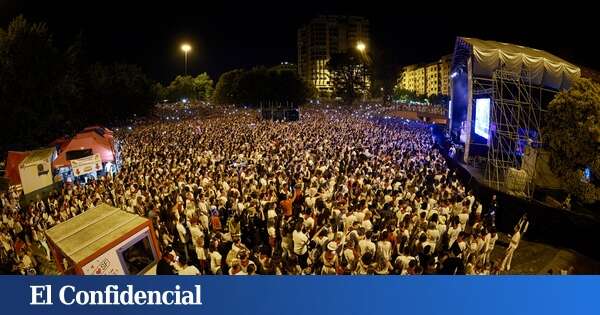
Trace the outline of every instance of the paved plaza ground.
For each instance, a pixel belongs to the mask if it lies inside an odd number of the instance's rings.
[[[517,250],[514,255],[511,270],[505,274],[542,275],[548,274],[548,270],[552,270],[554,274],[560,274],[560,270],[567,270],[573,266],[575,274],[600,274],[600,262],[568,249],[557,248],[552,246],[540,243],[522,240]],[[500,262],[504,255],[508,241],[507,235],[502,234],[492,255],[492,259],[498,259]]]

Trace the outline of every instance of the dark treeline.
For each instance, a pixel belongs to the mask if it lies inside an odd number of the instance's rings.
[[[45,23],[33,23],[20,16],[12,21],[5,30],[0,28],[0,117],[2,132],[0,139],[0,151],[3,155],[8,150],[24,150],[46,145],[55,138],[67,134],[71,134],[90,124],[100,124],[109,125],[122,122],[135,115],[144,115],[151,108],[155,98],[151,81],[138,66],[127,64],[99,64],[87,60],[83,47],[83,35],[78,36],[71,45],[65,48],[57,47],[53,41],[52,35]]]
[[[282,67],[274,67],[270,68],[262,67],[257,67],[250,70],[237,69],[222,74],[217,82],[213,96],[213,100],[218,103],[247,105],[252,106],[259,106],[261,102],[273,102],[286,103],[300,105],[304,103],[306,99],[314,96],[315,92],[313,87],[302,80],[294,69],[289,69]]]

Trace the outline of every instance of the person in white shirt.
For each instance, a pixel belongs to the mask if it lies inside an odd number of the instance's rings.
[[[213,275],[218,275],[222,274],[222,255],[219,253],[218,248],[218,242],[214,241],[211,243],[210,252],[210,269]]]
[[[501,264],[500,270],[504,271],[502,270],[510,271],[511,265],[512,260],[514,253],[518,247],[521,237],[521,233],[519,227],[520,226],[516,226],[514,232],[512,236],[504,258]]]
[[[426,233],[427,237],[427,244],[431,246],[431,250],[432,254],[434,252],[440,238],[440,234],[439,230],[438,230],[435,222],[430,222],[428,226],[428,229]]]
[[[183,223],[179,219],[176,224],[176,228],[179,236],[179,240],[182,244],[186,262],[189,258],[189,256],[187,246],[187,230]]]
[[[406,251],[400,253],[400,255],[396,258],[395,263],[396,266],[400,266],[400,270],[401,274],[409,267],[410,260],[411,261],[416,259],[412,256],[408,255],[408,250],[404,250]]]
[[[344,266],[345,270],[353,270],[354,267],[356,263],[357,255],[355,255],[355,245],[354,241],[351,239],[347,241],[348,242],[344,245],[344,249],[342,254],[344,258],[341,260],[346,262],[346,265]]]
[[[354,223],[356,218],[353,213],[345,212],[342,216],[344,226],[344,230],[349,230],[349,229],[353,224]]]
[[[483,207],[481,203],[477,201],[476,201],[474,205],[475,207],[475,212],[477,216],[477,217],[481,217]]]
[[[34,262],[31,257],[33,255],[28,251],[26,252],[22,252],[21,256],[20,257],[20,262],[19,266],[21,269],[21,273],[25,275],[30,273],[34,267]]]
[[[313,230],[315,224],[315,220],[314,219],[311,215],[311,211],[310,210],[306,210],[303,217],[303,223],[305,228],[306,229],[304,230],[309,232]]]
[[[182,263],[181,262],[177,269],[178,271],[177,275],[189,275],[187,276],[195,275],[199,275],[201,274],[198,268],[193,265],[186,265]]]
[[[199,260],[199,264],[204,270],[206,259],[207,259],[204,246],[205,236],[204,232],[202,231],[200,226],[196,217],[192,217],[191,221],[189,223],[189,230],[191,235],[191,239],[197,258]]]
[[[381,234],[380,239],[377,243],[377,256],[380,256],[387,261],[390,261],[391,259],[392,250],[392,246],[390,241],[388,241],[388,232],[384,230]]]
[[[464,198],[468,201],[468,206],[467,204],[468,209],[468,213],[471,213],[473,205],[474,205],[475,199],[474,195],[473,195],[472,191],[469,191],[467,197]]]
[[[373,226],[370,220],[371,216],[371,212],[369,211],[368,210],[365,214],[364,219],[362,222],[362,226],[365,230],[366,231],[371,231]]]
[[[464,231],[466,227],[467,222],[469,218],[469,212],[467,207],[464,207],[462,211],[458,216],[459,221],[461,229],[462,230]]]
[[[496,241],[498,240],[498,236],[496,230],[493,228],[485,235],[484,240],[484,251],[483,260],[484,264],[486,264],[490,262],[490,258],[491,254],[494,249]]]
[[[450,227],[448,229],[448,235],[449,241],[448,248],[451,248],[454,243],[458,237],[458,236],[462,230],[462,229],[458,223],[457,221],[454,221]]]
[[[293,247],[293,251],[298,257],[298,261],[302,269],[307,267],[307,254],[309,238],[303,231],[304,229],[304,224],[301,222],[297,222],[295,229],[292,233]]]
[[[229,275],[247,275],[247,273],[243,270],[241,266],[240,261],[238,258],[236,258],[232,260],[231,268],[229,270]]]
[[[371,241],[372,233],[371,231],[367,231],[365,234],[365,239],[360,240],[358,246],[359,244],[360,253],[363,257],[366,253],[370,253],[372,257],[373,256],[375,255],[376,251],[376,245]]]

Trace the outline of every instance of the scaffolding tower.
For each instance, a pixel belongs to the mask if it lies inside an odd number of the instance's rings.
[[[525,155],[525,148],[540,148],[542,145],[541,126],[545,110],[543,106],[543,96],[545,89],[540,86],[532,85],[532,79],[529,72],[524,69],[519,72],[507,70],[501,67],[494,72],[491,81],[492,103],[490,115],[490,129],[492,137],[490,139],[486,167],[486,179],[490,187],[529,198],[533,196],[534,189],[533,178],[535,174],[535,161],[533,169],[526,169],[522,168]]]

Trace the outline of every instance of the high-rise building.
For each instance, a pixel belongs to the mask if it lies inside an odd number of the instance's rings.
[[[312,83],[321,95],[330,95],[332,92],[331,78],[326,66],[332,55],[346,52],[350,49],[355,49],[357,43],[362,42],[369,48],[369,21],[363,17],[351,16],[338,16],[327,15],[314,18],[307,24],[298,29],[297,39],[298,57],[298,74],[306,81]]]
[[[452,55],[446,55],[436,62],[425,64],[405,66],[402,70],[401,80],[398,83],[398,87],[414,92],[418,95],[423,95],[428,96],[441,94],[444,95],[449,95],[449,80]]]

